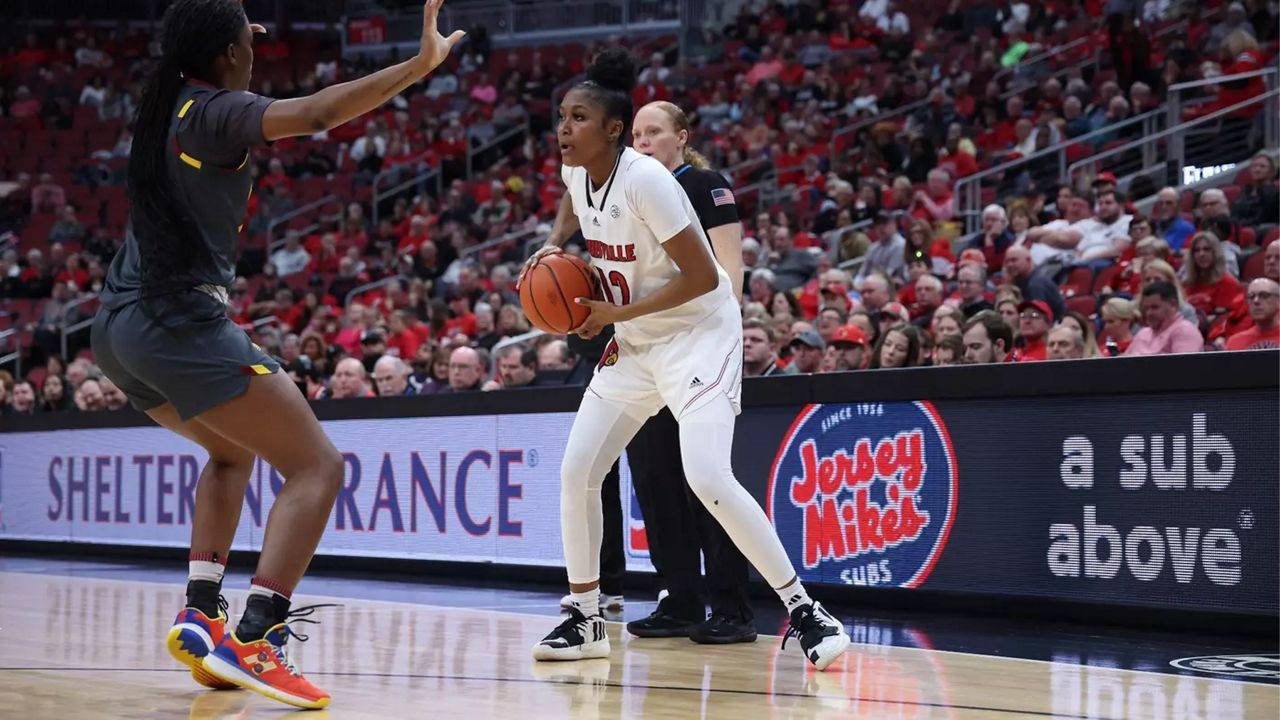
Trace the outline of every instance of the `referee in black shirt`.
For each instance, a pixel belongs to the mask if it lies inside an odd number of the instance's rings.
[[[665,408],[646,423],[628,447],[628,459],[645,522],[652,560],[664,579],[668,594],[650,616],[627,624],[628,631],[639,637],[691,637],[695,642],[716,644],[755,641],[756,635],[745,591],[748,574],[748,562],[690,489],[683,473],[678,425],[671,411]],[[743,279],[740,218],[733,192],[721,174],[708,169],[706,159],[687,146],[692,128],[685,113],[673,103],[661,101],[648,104],[637,113],[633,126],[634,149],[660,161],[675,175],[691,202],[710,241],[715,258],[731,277],[735,297],[741,298]],[[705,557],[706,587],[702,583],[699,549]],[[704,607],[709,596],[712,613],[708,620]]]

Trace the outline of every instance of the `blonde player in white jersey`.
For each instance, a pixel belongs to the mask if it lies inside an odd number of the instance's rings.
[[[784,602],[792,619],[788,636],[797,636],[808,660],[823,670],[845,651],[850,640],[841,623],[808,597],[764,512],[733,475],[730,460],[735,418],[738,413],[742,358],[741,315],[727,275],[715,262],[695,211],[675,177],[659,162],[624,146],[630,132],[635,68],[626,50],[612,49],[603,51],[588,70],[588,80],[576,85],[563,99],[558,130],[567,202],[578,220],[606,301],[578,300],[590,308],[590,317],[573,332],[590,338],[612,323],[616,334],[585,393],[568,440],[562,465],[561,528],[572,601],[568,618],[532,649],[536,660],[573,660],[607,657],[611,649],[599,608],[599,560],[603,520],[600,487],[607,471],[648,417],[667,405],[678,419],[685,473],[693,491]],[[560,250],[551,244],[534,256]]]

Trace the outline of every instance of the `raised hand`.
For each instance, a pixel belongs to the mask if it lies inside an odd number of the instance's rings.
[[[429,72],[439,66],[446,59],[452,48],[464,38],[466,33],[460,30],[456,30],[447,37],[442,36],[438,29],[438,15],[444,0],[426,0],[423,9],[423,26],[419,57],[424,67],[425,71]]]

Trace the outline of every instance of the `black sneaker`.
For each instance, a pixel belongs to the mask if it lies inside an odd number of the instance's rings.
[[[689,635],[691,641],[702,644],[726,644],[754,642],[757,638],[757,631],[750,622],[734,617],[713,614],[709,619],[695,628]]]
[[[814,603],[796,608],[791,614],[791,625],[783,638],[782,648],[785,649],[787,639],[794,636],[798,638],[805,655],[817,669],[823,670],[842,655],[850,643],[850,639],[843,625],[818,603]]]
[[[588,618],[577,607],[568,609],[569,616],[533,648],[533,656],[535,660],[566,661],[608,657],[611,649],[603,618],[598,614]]]
[[[658,608],[646,618],[630,622],[626,625],[628,632],[638,637],[650,638],[688,637],[694,629],[700,625],[700,621],[678,618],[667,613],[663,609],[660,603]]]

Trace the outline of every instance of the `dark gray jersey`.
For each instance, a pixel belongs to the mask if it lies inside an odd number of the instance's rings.
[[[206,245],[207,252],[196,254],[187,276],[181,280],[193,287],[204,284],[229,287],[235,276],[236,241],[243,224],[253,183],[248,164],[251,148],[267,144],[262,133],[262,116],[272,99],[247,92],[220,89],[192,80],[183,89],[174,108],[174,117],[170,127],[167,160],[167,177],[183,215]],[[137,299],[142,283],[139,248],[134,228],[138,206],[133,207],[122,250],[116,256],[108,273],[101,301],[108,307],[117,307]]]

